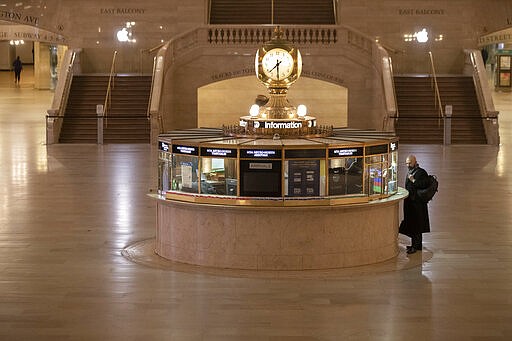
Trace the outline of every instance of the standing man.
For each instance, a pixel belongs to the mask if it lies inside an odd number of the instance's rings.
[[[403,209],[404,211],[404,219],[401,223],[399,232],[408,236],[411,238],[412,245],[407,247],[407,253],[412,254],[422,249],[422,233],[430,232],[430,227],[427,203],[422,201],[417,194],[417,189],[423,189],[429,186],[429,181],[427,172],[418,165],[415,155],[409,155],[406,160],[408,171],[405,183],[405,187],[408,191],[409,195],[404,201]]]
[[[21,72],[22,70],[22,63],[19,56],[18,55],[16,59],[13,63],[14,70],[15,74],[15,83],[18,83],[19,85]]]

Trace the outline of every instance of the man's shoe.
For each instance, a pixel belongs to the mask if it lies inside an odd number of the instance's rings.
[[[417,252],[417,250],[413,247],[411,245],[411,247],[407,249],[406,253],[409,254],[413,254]]]

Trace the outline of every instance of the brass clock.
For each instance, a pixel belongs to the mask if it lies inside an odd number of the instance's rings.
[[[270,89],[286,89],[301,76],[302,65],[302,60],[299,50],[289,42],[281,38],[281,32],[276,30],[272,39],[266,43],[257,51],[255,61],[255,68],[258,79],[266,85]]]
[[[279,48],[274,48],[266,53],[262,59],[262,67],[263,71],[267,76],[273,80],[277,81],[285,79],[291,75],[293,70],[294,65],[294,61],[292,55],[287,51],[283,49]]]

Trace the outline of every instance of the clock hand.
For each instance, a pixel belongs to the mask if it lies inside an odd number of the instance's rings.
[[[267,71],[270,72],[274,70],[275,68],[279,68],[279,64],[282,62],[279,60],[277,60],[276,63],[276,65],[271,69]]]

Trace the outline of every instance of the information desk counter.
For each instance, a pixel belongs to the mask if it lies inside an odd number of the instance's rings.
[[[298,270],[340,268],[377,263],[390,259],[398,255],[399,202],[407,196],[407,191],[399,187],[396,194],[385,198],[357,204],[299,206],[295,207],[279,206],[250,206],[205,204],[166,199],[163,195],[151,195],[157,202],[157,220],[156,253],[162,257],[173,261],[203,266],[238,269],[271,270]]]

